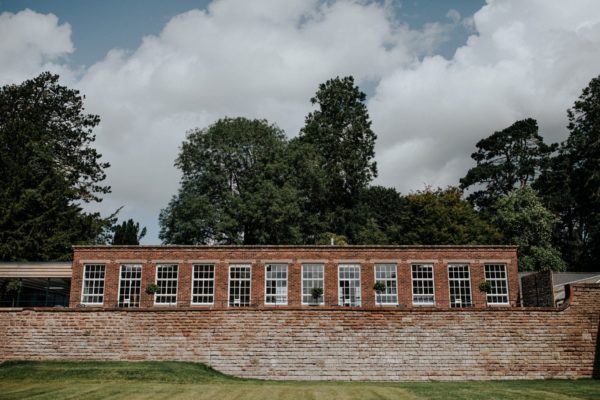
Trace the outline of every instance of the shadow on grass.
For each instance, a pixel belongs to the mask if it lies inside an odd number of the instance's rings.
[[[149,381],[179,383],[203,383],[232,381],[246,381],[243,379],[229,376],[215,370],[203,364],[188,362],[162,362],[140,361],[83,361],[79,362],[67,361],[8,361],[0,364],[0,380],[7,379],[46,380],[44,381],[66,380],[104,381],[121,380]]]

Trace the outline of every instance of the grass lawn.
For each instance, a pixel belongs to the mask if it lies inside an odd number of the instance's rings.
[[[600,381],[590,380],[569,381],[565,380],[525,381],[395,383],[270,381],[246,380],[225,376],[201,364],[174,362],[8,362],[0,365],[0,399],[195,399],[358,399],[521,399],[600,399]]]

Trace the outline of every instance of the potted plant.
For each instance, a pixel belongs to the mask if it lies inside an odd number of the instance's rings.
[[[13,279],[8,282],[5,288],[5,292],[12,297],[12,307],[16,306],[15,305],[15,300],[19,293],[21,292],[23,285],[21,281],[17,279]]]
[[[146,293],[150,295],[153,295],[158,292],[160,288],[159,287],[157,284],[153,283],[151,284],[149,284],[146,288]]]
[[[490,282],[486,281],[482,281],[478,286],[479,290],[482,292],[487,293],[485,294],[490,293],[492,288]]]
[[[319,304],[319,300],[320,298],[323,294],[324,293],[323,288],[319,287],[313,287],[311,291],[311,295],[314,301],[315,302],[311,304],[317,305]]]
[[[377,294],[380,294],[386,291],[386,287],[385,283],[381,281],[376,281],[373,287],[374,292],[375,290]]]

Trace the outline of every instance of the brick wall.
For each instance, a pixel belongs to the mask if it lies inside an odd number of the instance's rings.
[[[0,310],[0,360],[26,359],[33,360],[67,359],[72,360],[182,360],[206,363],[223,372],[237,376],[267,379],[396,380],[421,380],[571,378],[591,377],[598,372],[597,344],[600,309],[600,284],[573,285],[567,304],[561,309],[492,308],[459,310],[383,309],[378,310],[305,308],[292,309],[170,310],[144,309],[129,310],[77,309],[51,310]]]
[[[551,271],[542,271],[522,276],[521,281],[521,285],[523,304],[526,307],[554,307],[554,300],[553,275]]]
[[[118,302],[119,276],[120,264],[133,263],[142,265],[142,289],[155,282],[156,266],[161,263],[177,263],[179,273],[177,307],[190,307],[192,268],[193,263],[213,263],[215,267],[215,300],[212,308],[227,308],[228,298],[229,266],[233,264],[250,264],[252,272],[252,304],[257,307],[265,307],[265,265],[269,263],[283,263],[288,265],[288,307],[301,307],[301,267],[303,263],[319,263],[324,265],[325,277],[324,297],[326,306],[338,305],[338,264],[345,263],[360,264],[361,278],[361,305],[368,307],[375,306],[374,279],[374,264],[379,263],[392,263],[397,265],[399,308],[412,308],[412,293],[411,264],[416,263],[432,263],[434,268],[435,300],[434,308],[449,308],[448,263],[467,263],[470,269],[473,306],[486,308],[486,296],[477,289],[478,284],[485,279],[484,268],[485,263],[501,263],[507,266],[510,305],[516,306],[519,289],[516,246],[346,246],[342,247],[324,246],[75,246],[71,290],[70,307],[80,307],[83,269],[85,263],[100,263],[106,265],[104,307],[116,307]],[[141,307],[154,307],[153,296],[141,293]]]

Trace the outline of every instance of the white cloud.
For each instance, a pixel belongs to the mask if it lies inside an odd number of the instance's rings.
[[[473,23],[478,34],[471,36],[466,45],[458,49],[453,58],[448,60],[438,56],[427,57],[412,68],[399,67],[381,80],[369,104],[375,130],[379,133],[377,154],[380,162],[380,183],[395,186],[404,192],[421,188],[427,183],[433,185],[457,184],[459,179],[472,164],[469,156],[478,140],[508,126],[518,119],[532,117],[538,120],[541,132],[547,141],[560,141],[566,137],[566,111],[590,80],[600,73],[600,3],[593,1],[569,2],[532,0],[528,1],[491,1],[473,16]]]
[[[46,69],[51,69],[62,72],[66,75],[70,75],[69,69],[63,67],[61,62],[63,58],[74,50],[70,37],[72,29],[68,23],[59,24],[57,17],[53,14],[43,15],[27,9],[15,14],[7,12],[0,14],[0,65],[0,83],[16,83],[33,76]]]
[[[0,15],[0,37],[12,37],[0,42],[0,82],[20,81],[48,67],[68,77],[64,81],[81,89],[87,96],[86,109],[102,117],[97,133],[97,148],[112,165],[108,172],[113,191],[99,207],[105,214],[124,204],[123,217],[134,217],[149,227],[148,242],[157,242],[157,215],[178,188],[179,172],[172,166],[187,129],[203,127],[226,115],[265,118],[280,125],[291,136],[296,135],[311,108],[309,101],[319,83],[338,75],[354,75],[360,85],[376,85],[375,93],[367,102],[378,138],[379,183],[394,186],[405,192],[431,185],[455,184],[471,164],[469,157],[477,140],[524,117],[538,118],[544,136],[553,141],[566,137],[566,110],[591,78],[597,75],[600,62],[600,3],[593,1],[491,1],[472,17],[463,18],[451,9],[448,24],[431,23],[416,31],[398,21],[390,4],[349,1],[324,2],[315,0],[266,1],[224,0],[213,2],[206,11],[192,10],[172,18],[158,35],[147,36],[135,51],[111,50],[100,62],[74,74],[61,60],[73,51],[68,24],[59,24],[55,16],[27,12]],[[451,60],[435,55],[438,48],[460,26],[468,26],[476,32]]]
[[[337,75],[354,75],[359,82],[376,81],[400,66],[408,66],[435,44],[436,32],[431,28],[416,32],[395,21],[391,9],[384,6],[345,1],[332,3],[297,1],[275,2],[267,1],[252,2],[233,0],[213,3],[207,11],[193,10],[177,16],[170,20],[159,35],[145,37],[141,46],[131,53],[113,49],[101,62],[90,67],[79,82],[82,91],[88,95],[87,108],[103,118],[98,131],[98,147],[112,165],[108,176],[114,192],[102,207],[114,207],[126,203],[127,210],[146,210],[155,217],[149,233],[156,235],[155,225],[159,209],[165,206],[178,187],[179,173],[172,165],[187,129],[205,126],[224,116],[239,116],[266,118],[284,128],[290,136],[296,135],[311,107],[309,101],[319,83]]]

